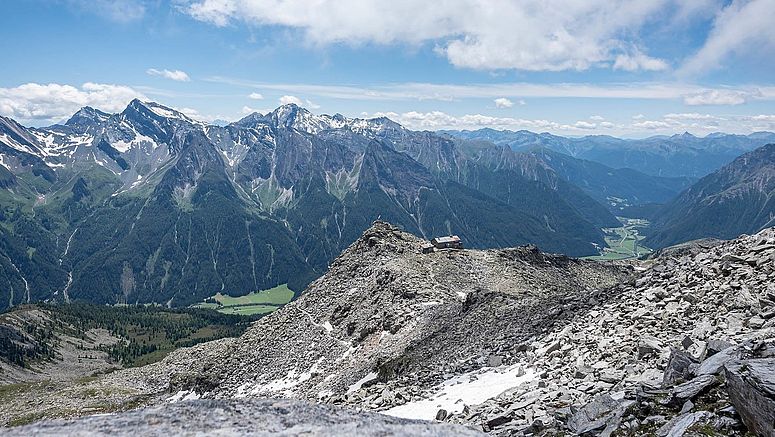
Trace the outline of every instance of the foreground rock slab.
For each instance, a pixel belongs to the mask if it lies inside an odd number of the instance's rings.
[[[156,406],[115,415],[100,415],[71,420],[44,421],[31,425],[3,430],[6,436],[50,436],[105,435],[117,436],[130,435],[157,436],[182,435],[190,436],[209,435],[296,436],[431,436],[478,436],[483,434],[461,426],[395,418],[375,413],[361,412],[349,409],[290,400],[262,399],[258,400],[193,400]]]
[[[775,358],[763,359],[744,360],[726,366],[727,389],[733,403],[749,430],[763,436],[775,436]]]

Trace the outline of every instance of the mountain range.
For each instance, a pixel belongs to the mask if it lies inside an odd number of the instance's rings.
[[[595,254],[606,245],[601,228],[621,226],[615,216],[626,206],[668,202],[694,180],[691,176],[671,177],[654,176],[630,169],[619,169],[558,152],[549,142],[522,148],[441,133],[412,131],[386,118],[361,119],[315,114],[291,103],[266,114],[255,113],[225,126],[202,123],[158,103],[134,100],[120,113],[110,114],[85,106],[63,124],[31,129],[5,117],[0,122],[0,308],[41,300],[84,300],[100,303],[157,303],[173,306],[186,306],[218,293],[240,295],[286,283],[298,293],[376,219],[387,220],[423,238],[457,233],[469,247],[506,247],[532,243],[548,251],[578,256]]]
[[[599,227],[617,223],[613,215],[587,195],[562,181],[549,185],[540,180],[524,178],[514,155],[498,149],[482,164],[480,147],[462,147],[450,139],[432,133],[410,131],[387,119],[364,120],[313,114],[295,105],[285,105],[268,114],[254,114],[225,127],[204,124],[159,104],[134,100],[120,113],[108,114],[86,106],[63,124],[44,128],[27,128],[10,119],[0,118],[0,191],[1,307],[45,299],[82,299],[100,303],[158,302],[172,306],[190,304],[219,292],[238,295],[284,283],[297,291],[323,271],[329,262],[377,218],[388,219],[410,231],[428,237],[456,232],[474,247],[510,246],[534,242],[552,251],[581,255],[595,253],[594,244],[604,244]]]
[[[506,146],[518,151],[539,146],[577,158],[593,161],[618,169],[633,169],[646,174],[658,176],[700,178],[716,170],[742,154],[753,150],[766,144],[775,142],[775,132],[758,132],[746,135],[715,133],[702,137],[697,137],[687,132],[670,136],[654,136],[642,139],[624,139],[603,135],[597,135],[578,137],[566,137],[545,133],[535,133],[528,131],[497,130],[486,128],[472,131],[447,131],[448,134],[461,138],[486,141]]]

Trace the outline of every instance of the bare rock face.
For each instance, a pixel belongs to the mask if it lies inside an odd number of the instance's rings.
[[[775,327],[775,228],[768,228],[755,235],[741,237],[735,240],[692,246],[685,250],[665,250],[661,256],[638,267],[642,270],[634,280],[601,290],[590,307],[580,307],[566,323],[535,336],[523,356],[540,375],[540,380],[529,382],[446,419],[458,423],[476,422],[482,417],[502,416],[507,412],[511,420],[492,428],[493,435],[514,435],[566,433],[602,435],[693,435],[711,430],[720,435],[745,435],[747,427],[765,436],[769,430],[759,431],[745,415],[772,422],[770,416],[732,397],[733,386],[744,393],[739,398],[760,399],[762,388],[774,383],[770,373],[760,370],[755,377],[740,378],[745,384],[733,383],[728,368],[739,369],[738,360],[761,360],[774,347]],[[624,415],[610,414],[626,405]],[[605,414],[599,414],[601,405],[607,405]],[[537,420],[542,426],[539,433],[535,425]]]
[[[48,421],[5,430],[4,436],[78,436],[89,435],[112,436],[168,436],[179,435],[196,436],[219,435],[286,436],[334,437],[390,436],[415,436],[436,437],[447,436],[474,437],[482,433],[459,426],[394,418],[379,414],[289,400],[264,399],[260,400],[193,400],[161,405],[115,415],[94,416],[72,420]]]
[[[727,390],[731,400],[750,432],[763,436],[775,436],[775,357],[766,359],[754,359],[737,361],[726,366]]]
[[[384,222],[377,222],[331,264],[327,273],[309,286],[299,299],[254,324],[242,337],[234,341],[228,353],[201,365],[203,376],[190,375],[191,385],[178,384],[174,390],[189,390],[208,397],[249,397],[280,396],[335,403],[350,404],[377,410],[403,404],[453,375],[473,371],[494,363],[504,366],[518,363],[514,358],[531,336],[572,316],[577,305],[586,305],[597,286],[614,284],[631,276],[632,267],[577,260],[560,255],[543,254],[534,245],[502,250],[443,250],[423,255],[423,240]],[[208,387],[196,386],[201,379],[214,382]],[[169,366],[181,358],[169,358]]]

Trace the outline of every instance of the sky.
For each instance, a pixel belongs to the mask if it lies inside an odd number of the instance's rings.
[[[0,114],[34,127],[61,122],[86,104],[108,112],[120,112],[132,98],[151,100],[180,110],[197,119],[234,121],[254,111],[265,113],[284,103],[296,103],[314,112],[359,117],[387,116],[413,129],[519,129],[575,136],[600,134],[633,137],[689,132],[699,136],[715,132],[746,133],[775,129],[775,0],[433,0],[5,0],[0,15]]]

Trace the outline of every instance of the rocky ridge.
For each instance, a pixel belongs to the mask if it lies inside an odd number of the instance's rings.
[[[496,435],[555,431],[586,435],[637,434],[680,436],[694,429],[724,435],[743,435],[746,429],[760,435],[773,435],[773,420],[767,421],[775,404],[772,387],[775,380],[775,344],[772,340],[775,332],[775,228],[768,228],[757,234],[722,243],[697,253],[678,251],[676,256],[664,255],[633,281],[612,287],[602,292],[596,305],[537,338],[522,356],[540,372],[540,378],[449,418],[451,422],[477,424]]]
[[[226,350],[216,354],[196,349],[174,354],[156,367],[136,371],[140,379],[168,381],[177,389],[217,398],[268,396],[282,396],[338,403],[351,403],[359,398],[366,407],[371,405],[358,393],[365,382],[395,380],[408,386],[397,390],[397,400],[407,400],[445,379],[445,375],[463,373],[481,368],[490,356],[500,356],[502,364],[513,364],[511,359],[532,335],[570,316],[569,309],[600,284],[611,285],[631,275],[632,268],[622,265],[609,265],[542,253],[532,246],[501,250],[467,251],[445,250],[430,254],[421,254],[423,240],[383,222],[377,222],[332,263],[327,274],[312,283],[299,299],[257,322],[242,337],[220,346]]]
[[[311,284],[299,299],[255,323],[242,337],[207,343],[173,352],[160,363],[117,372],[56,394],[39,390],[39,394],[16,399],[0,417],[7,423],[16,411],[29,411],[56,418],[58,407],[67,406],[66,416],[78,411],[85,404],[92,408],[91,399],[78,399],[98,391],[111,412],[123,405],[154,404],[176,395],[217,398],[281,396],[337,404],[349,404],[368,409],[383,409],[425,397],[427,391],[453,376],[479,370],[495,362],[500,373],[520,364],[512,358],[529,344],[530,338],[555,323],[561,323],[601,285],[612,285],[633,275],[633,267],[572,259],[565,256],[544,254],[533,246],[496,250],[447,250],[429,254],[420,253],[424,240],[383,222],[377,222],[330,265],[329,272]],[[392,388],[374,395],[372,391],[387,384]]]

